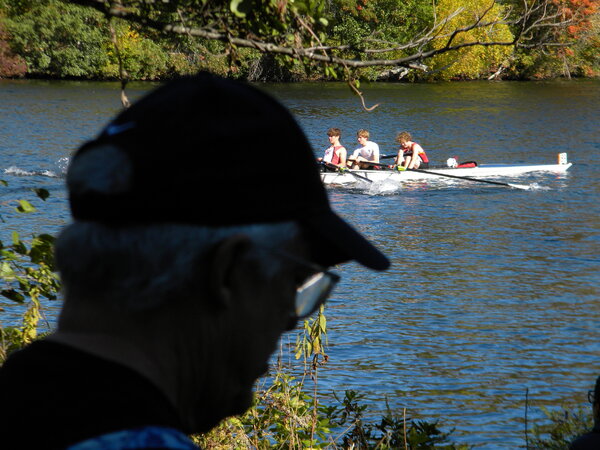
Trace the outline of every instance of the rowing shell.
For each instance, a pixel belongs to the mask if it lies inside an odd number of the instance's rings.
[[[359,177],[364,177],[374,182],[392,181],[393,182],[401,182],[413,180],[432,179],[440,179],[444,175],[464,176],[465,177],[478,178],[510,176],[518,176],[526,173],[535,172],[544,172],[565,173],[573,164],[565,162],[557,164],[533,165],[512,165],[506,164],[484,165],[468,168],[431,168],[426,171],[430,173],[407,171],[381,170],[354,170],[348,169],[344,172],[322,172],[321,175],[322,182],[327,185],[332,184],[354,184],[362,181]],[[353,174],[360,175],[355,177]]]

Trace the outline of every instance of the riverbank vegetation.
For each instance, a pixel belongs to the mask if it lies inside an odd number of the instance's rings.
[[[414,81],[493,78],[530,79],[579,76],[596,78],[600,73],[600,0],[538,0],[522,3],[512,0],[297,0],[259,2],[252,0],[217,2],[195,1],[161,2],[86,0],[0,0],[0,77],[33,77],[91,79],[159,80],[204,69],[219,74],[256,81],[324,80],[345,79],[357,87],[356,79]]]

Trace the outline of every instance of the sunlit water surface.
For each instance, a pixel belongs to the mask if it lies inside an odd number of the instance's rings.
[[[364,393],[373,410],[383,410],[386,397],[392,409],[408,408],[409,416],[441,420],[444,429],[457,428],[451,439],[489,449],[524,447],[525,397],[529,390],[528,424],[545,422],[540,406],[577,405],[585,403],[585,394],[600,373],[600,273],[600,170],[600,83],[596,81],[527,83],[385,84],[363,86],[368,104],[382,103],[373,113],[362,112],[359,101],[341,84],[264,85],[291,109],[302,125],[319,155],[327,145],[326,128],[340,127],[348,150],[356,148],[354,134],[358,128],[367,128],[384,153],[395,152],[394,135],[408,129],[438,164],[453,156],[482,163],[553,163],[558,152],[567,152],[574,165],[567,174],[538,174],[503,180],[536,187],[526,191],[459,181],[416,182],[406,185],[358,186],[352,189],[328,189],[333,208],[381,247],[393,262],[391,270],[378,274],[351,263],[337,268],[343,279],[328,305],[329,363],[321,371],[319,386],[324,393],[354,389]],[[0,177],[10,184],[0,190],[1,239],[6,240],[12,230],[55,233],[69,218],[63,187],[64,170],[72,150],[95,134],[120,107],[117,84],[0,81]],[[27,197],[43,212],[24,216],[12,213],[7,201]],[[1,323],[15,323],[21,309],[2,302]],[[44,187],[52,193],[45,205],[30,194],[31,187]],[[153,85],[131,85],[129,95],[135,99]],[[48,320],[53,325],[58,304],[49,305]]]

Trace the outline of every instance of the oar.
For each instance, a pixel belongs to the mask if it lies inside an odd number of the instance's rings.
[[[527,190],[531,189],[531,187],[526,185],[522,185],[481,179],[455,175],[443,173],[433,172],[425,170],[419,169],[406,169],[406,171],[412,171],[416,172],[444,177],[459,179],[475,182],[491,184],[520,189]],[[369,163],[370,165],[382,167],[389,170],[388,166],[383,164],[377,163]]]
[[[489,180],[479,179],[442,173],[428,171],[420,169],[406,169],[406,171],[412,171],[427,174],[440,176],[445,177],[465,180],[473,182],[485,183],[515,188],[525,190],[530,190],[531,186],[515,184],[495,181]]]
[[[341,173],[349,173],[355,177],[362,180],[372,183],[373,181],[366,177],[359,175],[355,173],[350,169],[341,168],[337,166],[334,164],[323,161],[319,162],[329,168],[334,169],[336,172]]]

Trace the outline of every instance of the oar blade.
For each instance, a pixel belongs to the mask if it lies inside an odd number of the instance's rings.
[[[507,185],[513,188],[524,190],[531,190],[533,187],[530,185],[524,185],[509,183],[507,183]]]

